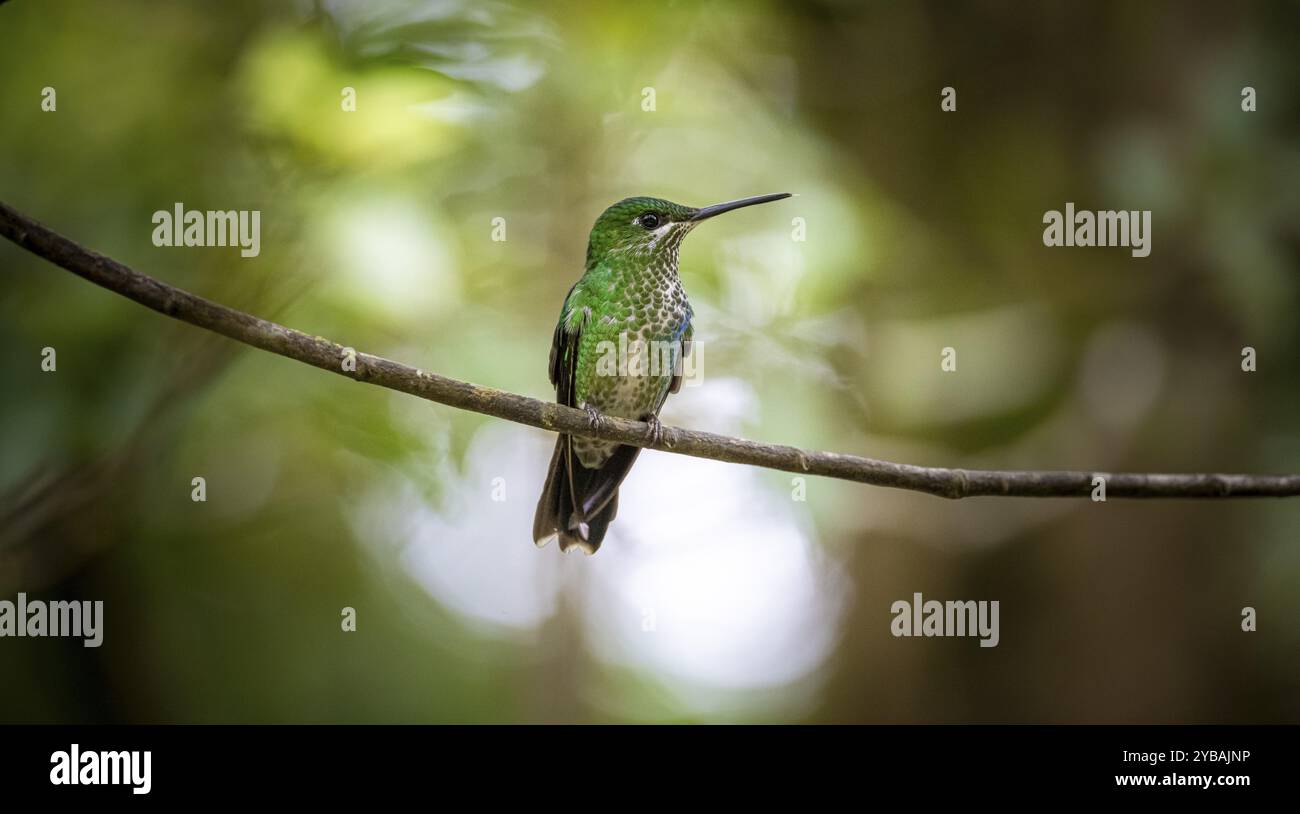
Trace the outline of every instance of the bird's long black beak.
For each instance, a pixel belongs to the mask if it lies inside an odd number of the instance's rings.
[[[691,218],[692,221],[698,222],[732,210],[791,197],[791,193],[776,193],[740,199],[698,209]]]

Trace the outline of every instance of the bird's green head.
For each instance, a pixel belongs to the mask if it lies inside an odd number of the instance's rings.
[[[675,259],[681,241],[696,225],[713,216],[744,207],[790,197],[790,193],[776,193],[737,200],[701,208],[695,208],[652,197],[631,197],[613,204],[598,217],[591,231],[587,255],[587,268],[614,255],[627,255],[640,258],[652,258],[657,255],[667,255]]]

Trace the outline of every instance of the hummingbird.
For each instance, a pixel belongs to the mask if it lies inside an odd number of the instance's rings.
[[[589,236],[584,273],[566,295],[554,333],[549,362],[549,375],[558,403],[584,410],[593,429],[612,416],[649,423],[648,443],[658,443],[662,430],[658,415],[668,395],[679,391],[682,381],[680,361],[689,353],[693,335],[692,310],[678,274],[679,248],[684,237],[705,220],[737,209],[790,197],[790,193],[775,193],[695,208],[652,197],[631,197],[613,204],[598,217]],[[641,447],[559,434],[534,519],[533,539],[540,548],[557,536],[562,552],[577,548],[589,555],[596,552],[617,512],[619,488],[640,452]],[[613,349],[625,349],[626,359],[609,360]]]

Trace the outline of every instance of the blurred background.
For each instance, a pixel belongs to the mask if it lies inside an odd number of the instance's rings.
[[[622,4],[385,0],[178,2],[19,0],[0,6],[0,199],[104,254],[201,295],[427,370],[545,399],[551,333],[564,295],[581,272],[588,228],[607,204],[640,193],[697,205],[781,190],[800,197],[713,221],[685,241],[681,267],[704,348],[704,383],[668,401],[665,423],[920,464],[978,467],[1281,472],[1300,470],[1300,66],[1295,3],[970,3],[735,2]],[[103,599],[107,628],[98,650],[73,639],[0,639],[0,720],[48,722],[553,721],[1203,722],[1300,721],[1300,500],[1223,502],[976,499],[961,502],[763,470],[647,452],[625,482],[618,521],[595,558],[533,548],[529,531],[553,436],[349,381],[174,323],[3,243],[0,247],[0,598]],[[912,596],[1001,602],[1001,643],[891,637],[889,605]],[[1042,214],[1070,201],[1081,209],[1151,209],[1153,250],[1044,248]],[[153,211],[186,208],[261,210],[261,250],[153,247]],[[1244,606],[1258,609],[1259,631],[1240,631]],[[942,87],[957,89],[957,112],[940,112]],[[940,371],[941,348],[957,349],[958,371]],[[1241,112],[1242,87],[1256,88],[1258,112]],[[41,372],[41,348],[57,349],[57,372]],[[357,632],[340,631],[341,608],[356,608]],[[1241,372],[1242,347],[1256,348],[1258,371]],[[56,88],[57,111],[41,111],[42,88]],[[202,476],[208,500],[191,501],[192,478]]]

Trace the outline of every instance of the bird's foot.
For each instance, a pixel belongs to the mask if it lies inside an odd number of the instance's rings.
[[[588,419],[588,425],[590,429],[602,429],[609,424],[607,417],[600,413],[598,409],[591,405],[584,403],[583,408],[587,415]]]
[[[676,434],[669,428],[666,429],[659,418],[656,414],[650,414],[643,419],[649,426],[647,437],[650,446],[658,445],[661,441],[666,446],[670,448],[676,443]]]
[[[647,435],[648,445],[652,446],[658,444],[661,439],[663,430],[661,421],[656,414],[649,414],[643,420],[647,423],[648,427]]]

